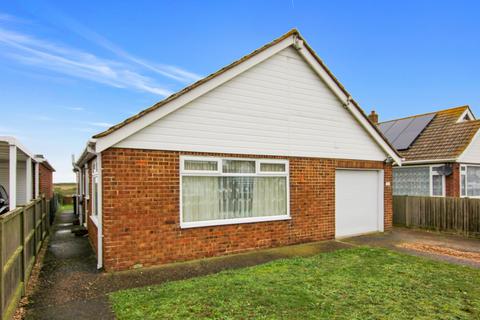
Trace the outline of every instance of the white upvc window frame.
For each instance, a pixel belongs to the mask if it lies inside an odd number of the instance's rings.
[[[212,157],[198,156],[180,155],[180,227],[183,229],[200,227],[215,226],[250,223],[287,220],[291,220],[290,209],[290,184],[289,161],[285,159],[251,158],[227,157]],[[251,177],[277,177],[281,176],[286,178],[287,215],[266,216],[228,219],[210,220],[189,222],[183,222],[183,200],[182,189],[184,176],[210,176]],[[255,173],[223,173],[223,160],[255,161]],[[217,161],[217,170],[208,171],[200,170],[185,170],[184,161],[186,160]],[[260,163],[280,163],[285,164],[285,172],[260,172]]]
[[[92,196],[91,207],[92,213],[90,217],[94,224],[98,227],[98,207],[100,204],[98,200],[99,198],[98,191],[99,193],[99,181],[98,158],[95,158],[92,162],[92,175],[91,179],[92,185]],[[95,188],[95,180],[97,180],[97,188]],[[95,207],[95,203],[97,203],[97,207]]]
[[[444,175],[440,175],[442,177],[442,195],[433,195],[433,176],[438,174],[433,171],[433,168],[437,167],[441,167],[445,165],[443,164],[439,164],[441,165],[415,165],[399,167],[398,169],[407,168],[428,168],[429,170],[429,196],[432,197],[445,197],[446,193],[446,179]]]
[[[88,164],[85,164],[84,169],[84,191],[85,199],[89,200],[88,199],[90,198],[89,193],[89,186],[90,182],[89,179]]]
[[[431,165],[430,168],[430,196],[435,197],[445,197],[446,193],[446,182],[445,175],[441,175],[433,171],[433,168],[445,166],[443,164],[441,165]],[[433,195],[433,176],[437,175],[435,176],[441,176],[442,178],[442,194],[440,195]]]
[[[469,196],[468,193],[468,177],[467,170],[468,172],[468,167],[480,167],[480,165],[468,164],[461,164],[459,168],[459,185],[460,197],[463,198],[476,198],[476,199],[480,198],[480,196]],[[462,175],[466,176],[465,177],[465,195],[462,195],[461,191],[462,189]],[[462,168],[466,169],[465,170],[462,174]]]

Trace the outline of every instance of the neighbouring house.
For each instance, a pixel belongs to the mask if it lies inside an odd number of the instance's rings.
[[[401,158],[363,111],[295,29],[283,36],[132,117],[92,137],[74,165],[77,176],[85,224],[98,259],[98,267],[111,271],[215,256],[257,249],[330,239],[389,229],[392,224],[391,172],[393,163],[400,164]]]
[[[0,183],[8,193],[9,209],[12,210],[21,205],[25,205],[39,196],[44,195],[49,201],[53,196],[53,181],[52,181],[54,169],[46,159],[41,155],[36,155],[30,152],[18,139],[8,136],[0,136]]]
[[[385,136],[398,151],[403,158],[402,167],[393,167],[393,195],[400,195],[471,197],[480,197],[480,121],[476,119],[468,105],[429,113],[379,123],[378,126]],[[374,111],[369,116],[373,122],[378,122],[378,115]]]

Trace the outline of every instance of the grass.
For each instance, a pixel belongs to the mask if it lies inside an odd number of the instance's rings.
[[[73,204],[68,204],[66,205],[59,205],[58,210],[58,211],[62,213],[65,212],[69,212],[73,211]]]
[[[55,183],[54,186],[54,190],[56,193],[60,193],[68,196],[69,195],[74,194],[76,191],[76,183]]]
[[[181,281],[169,282],[162,285],[119,291],[109,295],[117,319],[413,319],[480,319],[480,270],[397,253],[384,249],[361,247],[322,254],[312,257],[279,260],[262,265]]]

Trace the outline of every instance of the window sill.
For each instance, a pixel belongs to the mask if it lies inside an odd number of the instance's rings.
[[[98,217],[93,215],[88,216],[90,217],[90,219],[97,228],[98,228]]]
[[[287,220],[291,220],[291,216],[280,215],[282,216],[255,217],[245,218],[230,219],[220,220],[214,220],[194,222],[181,222],[179,226],[183,229],[203,227],[214,226],[232,225],[237,224],[256,223],[263,222],[278,221]]]

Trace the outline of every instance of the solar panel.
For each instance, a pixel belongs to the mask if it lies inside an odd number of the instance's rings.
[[[431,121],[434,118],[435,114],[428,114],[426,115],[396,120],[384,123],[379,125],[380,129],[393,146],[398,150],[404,150],[409,148],[414,141]]]

